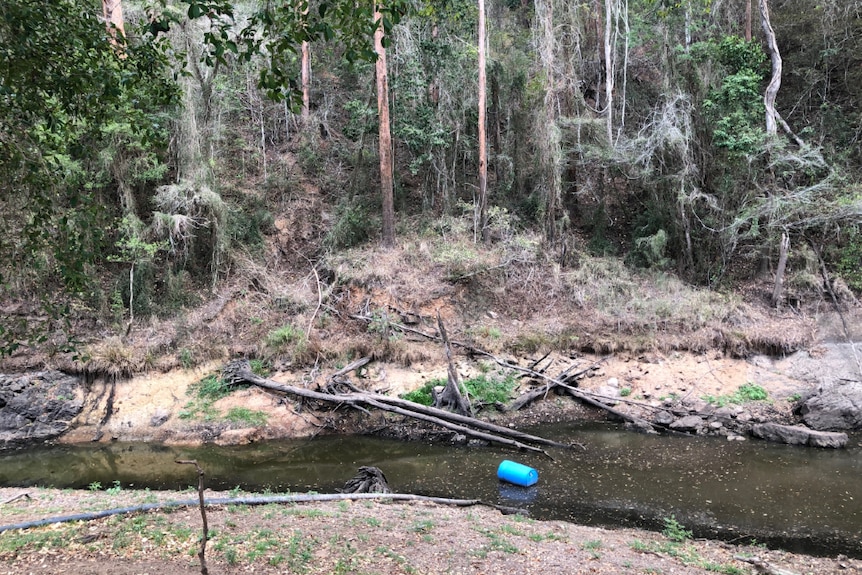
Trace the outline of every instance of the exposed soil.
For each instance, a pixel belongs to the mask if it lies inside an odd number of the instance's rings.
[[[468,573],[487,574],[532,573],[561,574],[633,574],[654,573],[688,575],[711,573],[754,573],[752,566],[734,556],[755,557],[796,574],[825,575],[862,571],[862,562],[853,559],[812,557],[755,547],[704,540],[687,540],[676,544],[662,534],[628,529],[610,530],[554,521],[535,521],[482,506],[456,507],[420,502],[392,503],[364,501],[343,501],[255,506],[213,506],[206,511],[210,534],[206,555],[209,573],[316,574],[349,573],[404,574]],[[201,572],[198,557],[201,517],[197,506],[166,512],[158,511],[0,533],[0,574],[174,575]],[[194,499],[196,493],[142,492],[91,492],[30,489],[30,498],[0,505],[0,523],[8,524],[78,512],[88,512],[149,502]],[[26,490],[0,488],[2,502]],[[208,497],[232,495],[227,493],[207,493]]]
[[[155,441],[173,444],[211,442],[219,444],[240,444],[276,438],[308,436],[328,432],[364,432],[379,426],[379,420],[348,411],[312,411],[291,398],[253,387],[241,389],[213,404],[214,413],[223,415],[238,407],[267,414],[267,425],[261,426],[226,421],[223,417],[184,417],[194,396],[187,387],[209,374],[217,373],[222,364],[213,363],[194,369],[150,374],[117,383],[98,378],[91,385],[84,411],[76,420],[73,429],[59,440],[66,442],[87,442],[98,438],[104,441]],[[549,374],[557,374],[573,364],[582,368],[597,366],[578,382],[584,390],[599,391],[610,382],[618,389],[625,389],[631,402],[617,406],[623,411],[638,411],[636,403],[659,406],[670,397],[679,402],[731,395],[744,383],[753,383],[767,389],[771,401],[759,405],[749,404],[746,409],[755,411],[759,419],[786,423],[791,421],[792,400],[814,389],[825,378],[834,377],[853,367],[838,344],[822,344],[812,351],[802,351],[781,360],[758,355],[748,360],[729,358],[718,352],[695,354],[687,352],[632,354],[627,353],[606,357],[583,354],[573,357],[552,354],[540,365]],[[351,378],[356,385],[365,389],[396,395],[417,388],[430,379],[446,378],[445,359],[428,343],[428,361],[407,368],[395,363],[373,362]],[[604,413],[568,400],[538,403],[522,412],[502,414],[490,408],[481,416],[514,425],[529,425],[553,421],[604,418]],[[328,373],[319,373],[316,379],[309,380],[307,373],[282,371],[271,376],[274,381],[311,388],[324,382]],[[489,368],[488,362],[461,360],[457,364],[462,378],[470,378]],[[519,392],[528,391],[537,381],[522,378]],[[542,356],[516,360],[525,367]],[[104,420],[108,408],[111,416]]]

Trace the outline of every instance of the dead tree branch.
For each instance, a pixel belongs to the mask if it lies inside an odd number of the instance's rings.
[[[461,415],[465,415],[473,413],[469,402],[465,400],[460,390],[460,385],[457,371],[454,365],[448,336],[440,314],[438,309],[437,316],[437,322],[440,336],[444,346],[445,355],[447,362],[447,384],[440,395],[434,393],[434,407],[439,408],[447,408],[452,410]]]
[[[208,525],[205,508],[204,489],[205,491],[204,479],[205,473],[196,460],[177,460],[176,463],[181,464],[189,464],[194,465],[197,471],[199,479],[198,485],[199,505],[200,511],[202,518],[202,536],[198,555],[201,567],[201,575],[208,575],[208,572],[205,555],[206,551],[206,546],[208,539]]]
[[[476,419],[408,401],[403,399],[370,393],[357,392],[336,394],[325,393],[278,383],[258,376],[249,370],[235,365],[231,371],[232,383],[243,381],[268,389],[322,402],[354,406],[365,405],[417,419],[430,422],[441,427],[472,437],[518,448],[548,454],[543,450],[525,443],[569,447],[562,444]]]

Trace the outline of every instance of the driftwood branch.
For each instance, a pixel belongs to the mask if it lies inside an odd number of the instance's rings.
[[[0,505],[3,505],[11,503],[19,499],[25,499],[29,500],[32,499],[29,493],[25,492],[14,496],[5,500],[0,503]]]
[[[566,392],[573,397],[593,406],[604,410],[643,429],[655,430],[654,426],[645,420],[624,413],[608,405],[600,400],[601,396],[584,391],[567,385],[566,382],[573,381],[576,375],[567,375],[564,381],[533,369],[520,366],[504,360],[486,351],[466,343],[451,341],[451,345],[460,347],[472,354],[489,358],[502,367],[523,373],[547,382],[549,384],[536,397],[546,393],[556,386],[567,386]],[[408,333],[413,333],[434,341],[441,341],[441,337],[399,324],[391,324],[391,326]],[[351,315],[350,317],[364,321],[371,321],[371,317],[359,315]],[[595,363],[603,362],[611,356],[607,356]]]
[[[202,575],[208,575],[208,571],[205,554],[206,552],[206,546],[208,539],[208,525],[205,508],[204,489],[205,491],[204,479],[205,473],[196,460],[177,460],[176,464],[187,464],[194,465],[197,471],[199,479],[198,485],[199,505],[200,511],[202,518],[202,535],[198,557],[200,562]]]
[[[549,445],[559,447],[569,446],[474,418],[380,394],[357,392],[334,394],[319,392],[304,388],[281,384],[258,376],[249,369],[234,367],[231,373],[233,382],[241,380],[263,388],[323,402],[354,406],[365,405],[432,423],[468,436],[526,450],[539,452],[548,455],[545,451],[529,444]]]

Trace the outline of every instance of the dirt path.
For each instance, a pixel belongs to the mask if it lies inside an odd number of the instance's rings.
[[[861,561],[842,558],[822,558],[717,542],[685,539],[676,542],[661,534],[628,529],[608,530],[555,521],[545,522],[499,512],[484,506],[460,508],[423,503],[388,503],[365,501],[345,501],[307,504],[268,505],[256,507],[215,506],[207,512],[211,536],[207,550],[209,573],[314,574],[353,573],[400,574],[474,573],[481,574],[538,573],[549,574],[633,574],[654,573],[684,575],[711,573],[752,574],[753,568],[733,556],[757,557],[798,574],[820,575],[862,572]],[[94,575],[187,574],[201,571],[196,555],[202,522],[197,507],[165,512],[153,512],[0,533],[0,575],[72,573]],[[98,492],[0,488],[0,502],[27,491],[29,497],[0,505],[0,523],[5,525],[34,519],[160,501],[194,498],[195,492]],[[208,497],[232,495],[208,493]]]

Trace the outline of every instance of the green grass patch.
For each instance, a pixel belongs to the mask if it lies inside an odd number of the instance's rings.
[[[747,383],[742,385],[732,394],[717,396],[708,395],[702,396],[702,399],[708,403],[721,407],[731,404],[741,404],[753,401],[763,401],[768,399],[768,392],[761,386],[751,383]]]
[[[661,532],[666,537],[667,541],[645,543],[638,540],[631,542],[630,546],[633,550],[669,556],[681,561],[683,564],[695,566],[710,572],[721,573],[727,575],[744,575],[747,571],[729,564],[716,563],[703,558],[691,543],[692,533],[672,516],[664,519],[665,528]]]
[[[236,424],[244,424],[253,427],[260,427],[265,426],[268,422],[268,415],[262,411],[254,410],[242,407],[234,407],[229,410],[225,417],[226,420]]]
[[[507,375],[501,379],[488,374],[483,374],[464,380],[461,384],[461,392],[475,405],[502,403],[509,402],[518,383],[513,376]],[[431,392],[434,387],[440,386],[445,387],[447,379],[439,378],[428,382],[420,388],[401,395],[402,398],[417,403],[430,406],[433,402]]]

